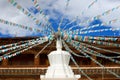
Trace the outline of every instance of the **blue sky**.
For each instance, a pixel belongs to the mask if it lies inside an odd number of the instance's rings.
[[[92,0],[74,0],[70,0],[69,7],[68,5],[67,10],[65,10],[66,0],[48,0],[50,1],[42,0],[38,0],[40,7],[43,11],[49,21],[52,25],[56,32],[57,30],[57,28],[62,18],[64,18],[62,23],[61,28],[62,28],[68,23],[72,21],[77,15],[78,17],[77,21],[74,22],[66,27],[66,29],[80,23],[84,21],[86,21],[92,17],[96,16],[97,15],[101,14],[107,10],[111,9],[117,6],[119,6],[120,2],[119,0],[113,1],[115,2],[108,0],[100,0],[93,5],[90,9],[87,9],[87,6],[95,0]],[[34,28],[37,28],[42,29],[41,26],[39,26],[35,25],[34,21],[33,21],[17,9],[7,2],[7,0],[1,0],[0,3],[0,13],[1,11],[0,19],[8,20],[9,21],[24,25],[31,26]],[[27,36],[40,36],[40,34],[35,32],[31,32],[27,30],[21,29],[17,27],[10,26],[0,23],[0,37],[4,37]],[[100,24],[104,22],[107,22],[113,19],[120,19],[117,17],[120,17],[119,12],[120,14],[120,9],[118,9],[105,16],[102,16],[100,19],[91,21],[91,22],[84,24],[80,26],[77,26],[77,28],[82,28],[86,26],[91,26],[96,24]],[[107,31],[100,33],[101,32],[97,33],[98,32],[94,33],[86,34],[84,35],[91,36],[120,36],[120,34],[119,30],[117,31]],[[26,9],[28,9],[27,10],[31,8],[34,9],[33,6],[32,0],[15,0]],[[115,29],[118,28],[119,28],[120,22],[117,22],[110,25],[100,26],[96,28],[91,29],[91,30],[108,29],[111,27]],[[39,19],[44,23],[46,24],[45,19],[41,17],[43,16],[39,14],[38,15],[36,10],[34,10],[35,14],[32,14]],[[80,14],[83,12],[84,12],[84,14]],[[3,10],[4,8],[4,12]],[[27,3],[29,4],[26,4]],[[106,4],[108,5],[105,5]]]

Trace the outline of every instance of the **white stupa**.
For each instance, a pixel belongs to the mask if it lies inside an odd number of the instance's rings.
[[[57,50],[56,51],[52,51],[48,56],[49,62],[50,62],[50,66],[49,66],[47,71],[45,75],[42,75],[40,76],[41,80],[77,80],[82,76],[78,75],[74,75],[74,74],[70,66],[69,67],[70,55],[67,51],[63,51],[62,48],[61,38],[57,38],[56,45]]]

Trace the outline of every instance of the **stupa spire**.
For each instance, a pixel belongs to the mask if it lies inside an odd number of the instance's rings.
[[[61,37],[60,31],[60,27],[58,27],[57,37],[56,46],[57,51],[58,50],[62,50],[62,46]]]

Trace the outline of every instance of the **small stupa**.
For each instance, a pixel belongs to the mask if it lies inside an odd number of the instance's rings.
[[[74,75],[74,74],[70,66],[69,65],[70,57],[70,53],[66,52],[68,51],[63,51],[62,48],[62,44],[60,35],[60,31],[59,28],[57,34],[56,32],[57,36],[56,47],[57,50],[56,51],[52,51],[48,56],[49,62],[50,62],[50,66],[48,68],[47,73],[46,71],[45,75],[40,75],[40,79],[43,80],[77,80],[82,76],[80,75]]]

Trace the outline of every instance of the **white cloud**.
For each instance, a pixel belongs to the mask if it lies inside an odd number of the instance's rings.
[[[16,8],[11,5],[11,4],[6,1],[8,0],[0,0],[0,10],[1,14],[0,15],[0,19],[2,19],[16,23],[31,27],[35,28],[39,28],[35,25],[35,22],[33,21],[20,11]],[[1,23],[0,24],[0,33],[5,34],[3,35],[8,35],[8,34],[12,36],[15,36],[17,32],[17,36],[29,36],[33,34],[37,34],[34,32],[33,32],[19,28],[17,27],[5,25]],[[32,4],[31,3],[33,2],[26,0],[16,0],[17,2],[25,8],[29,8]]]
[[[103,13],[104,12],[117,6],[120,5],[120,0],[98,0],[98,2],[93,5],[90,9],[87,9],[88,5],[94,1],[95,0],[70,0],[69,7],[68,5],[68,9],[65,13],[65,5],[67,0],[55,0],[57,1],[53,0],[49,0],[49,1],[44,0],[40,0],[40,4],[44,7],[42,8],[46,8],[50,10],[52,14],[49,15],[52,17],[57,17],[53,15],[54,13],[54,12],[52,13],[53,10],[56,10],[60,12],[69,17],[69,19],[73,19],[74,17],[79,15],[79,17],[82,21],[83,20],[88,17],[89,18],[96,16]],[[119,16],[120,10],[119,8],[118,10],[114,10],[116,11],[110,13],[110,14],[100,18],[103,22],[107,22],[113,19],[119,19],[120,15]],[[120,22],[118,22],[113,24],[110,26],[117,27],[119,28]],[[83,10],[84,14],[83,15],[81,14]]]
[[[50,12],[51,13],[47,16],[51,18],[56,18],[56,14],[54,12],[55,9],[56,11],[60,12],[66,16],[71,20],[75,17],[79,15],[79,17],[82,21],[83,20],[88,17],[89,18],[93,17],[97,15],[101,14],[107,10],[112,9],[112,8],[117,6],[120,5],[120,0],[98,0],[98,2],[93,5],[90,9],[87,9],[88,5],[95,0],[70,0],[70,1],[67,11],[65,11],[65,7],[66,3],[67,0],[38,0],[41,8],[44,9],[48,9]],[[0,0],[0,18],[3,19],[17,23],[29,26],[37,27],[33,21],[21,12],[7,2],[7,0]],[[18,36],[25,36],[30,35],[35,33],[21,29],[4,25],[0,23],[0,32],[3,34],[9,34],[13,36],[17,33],[18,33]],[[104,22],[108,22],[110,20],[115,19],[119,19],[120,15],[119,16],[120,10],[119,8],[118,10],[116,10],[108,15],[107,15],[103,17],[101,17],[101,20]],[[32,0],[15,0],[25,8],[29,8],[27,7],[33,6]],[[113,27],[117,27],[120,28],[120,22],[119,22],[112,24]],[[36,17],[37,17],[40,19],[41,16],[38,17],[38,14]],[[84,11],[84,13],[82,16],[82,11]]]

